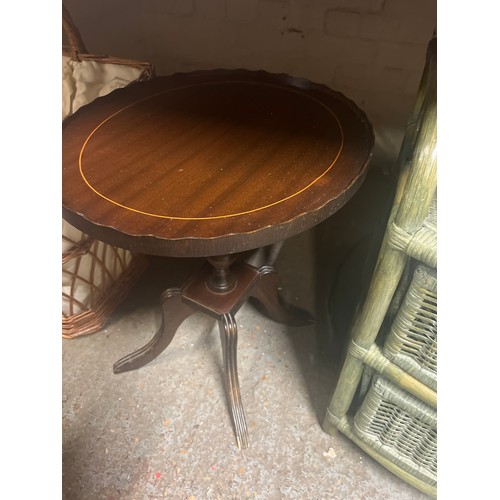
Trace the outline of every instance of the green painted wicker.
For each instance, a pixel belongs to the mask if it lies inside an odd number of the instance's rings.
[[[436,270],[423,265],[418,265],[414,272],[413,278],[403,302],[400,307],[384,345],[383,352],[384,356],[425,384],[437,391],[437,283]]]
[[[375,377],[371,387],[363,401],[354,418],[353,430],[358,437],[382,455],[388,458],[404,470],[432,486],[437,484],[437,411],[404,391],[388,380],[381,377]]]
[[[369,455],[404,480],[429,495],[437,497],[436,392],[437,304],[435,270],[437,266],[437,104],[436,85],[437,63],[437,39],[433,38],[428,46],[427,59],[414,111],[410,117],[398,159],[399,175],[393,206],[370,285],[349,333],[349,341],[339,378],[324,417],[323,428],[330,435],[340,430]],[[415,265],[429,267],[418,267],[402,303],[398,293],[405,271]],[[366,394],[359,392],[362,377],[369,367],[379,378]],[[386,339],[386,324],[391,325]]]
[[[437,267],[437,195],[434,191],[434,195],[430,203],[429,209],[422,221],[421,226],[414,232],[410,232],[401,227],[394,221],[390,224],[388,237],[389,243],[393,249],[403,252],[409,257],[424,263],[431,267]]]

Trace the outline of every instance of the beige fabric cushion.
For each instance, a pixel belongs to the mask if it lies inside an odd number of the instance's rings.
[[[63,69],[62,73],[63,93],[62,97],[63,105],[63,119],[77,111],[82,106],[91,102],[98,97],[105,96],[115,89],[124,87],[138,79],[144,69],[116,64],[106,63],[94,61],[83,61],[79,62],[73,61],[68,57],[63,56]]]

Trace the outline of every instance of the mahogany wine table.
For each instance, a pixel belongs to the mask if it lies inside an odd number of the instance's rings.
[[[170,343],[179,325],[196,310],[201,310],[218,320],[222,344],[227,395],[238,447],[248,447],[247,429],[240,394],[237,370],[237,328],[234,316],[245,300],[253,297],[273,320],[295,324],[306,324],[310,317],[304,312],[286,305],[277,294],[277,272],[270,266],[255,268],[236,258],[239,253],[272,244],[311,228],[333,214],[351,198],[363,181],[372,152],[374,139],[372,128],[364,113],[342,94],[306,80],[259,71],[233,70],[215,70],[172,75],[135,84],[107,95],[82,108],[63,123],[63,155],[62,175],[64,219],[96,239],[140,253],[174,257],[207,257],[207,264],[182,287],[167,289],[162,296],[163,321],[159,331],[147,345],[117,362],[114,367],[115,374],[141,367],[159,355]]]

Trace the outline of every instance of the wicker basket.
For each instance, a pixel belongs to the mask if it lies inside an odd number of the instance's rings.
[[[354,418],[354,432],[360,439],[382,455],[388,458],[408,473],[432,486],[437,485],[437,415],[436,410],[417,399],[386,379],[377,376]]]
[[[125,297],[146,268],[148,260],[145,256],[132,253],[91,238],[63,220],[62,241],[62,333],[64,338],[72,338],[96,332],[102,328],[114,310]],[[115,88],[154,77],[154,69],[151,64],[144,62],[110,57],[105,55],[88,54],[81,37],[68,12],[63,5],[63,118],[76,111],[77,105],[72,101],[78,93],[78,89],[69,82],[64,70],[71,72],[80,65],[87,68],[85,77],[94,74],[102,78],[96,82],[92,81],[92,92],[79,97],[78,107],[96,97],[96,91],[103,95]],[[105,80],[110,74],[119,76],[110,82]]]
[[[64,230],[63,241],[68,249],[62,254],[62,334],[64,338],[71,338],[82,335],[93,333],[102,328],[118,304],[125,298],[129,291],[147,267],[147,260],[145,256],[133,254],[127,251],[91,238],[81,233],[79,241],[72,240],[68,234],[76,232],[74,228]]]
[[[63,37],[62,56],[70,57],[74,62],[91,61],[104,64],[113,64],[141,69],[142,71],[136,81],[148,80],[155,75],[154,66],[150,63],[136,60],[113,57],[108,55],[103,55],[89,54],[86,48],[82,38],[71,17],[64,4],[62,9],[63,19],[62,18]]]
[[[436,270],[420,264],[415,269],[412,281],[407,292],[404,300],[392,325],[384,345],[383,354],[394,363],[434,390],[437,390],[437,285]]]

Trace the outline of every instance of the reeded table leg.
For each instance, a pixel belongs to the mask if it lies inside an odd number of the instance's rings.
[[[160,328],[152,339],[146,345],[121,359],[114,364],[113,370],[115,374],[121,373],[139,368],[156,358],[162,351],[166,349],[171,342],[180,324],[188,317],[195,312],[195,309],[182,301],[181,289],[175,288],[165,290],[161,297],[162,305],[162,322]]]
[[[248,447],[248,434],[245,416],[241,399],[239,382],[237,368],[237,326],[233,314],[224,314],[219,320],[219,326],[223,355],[226,389],[228,397],[231,416],[235,432],[237,443],[239,449],[244,449]]]

